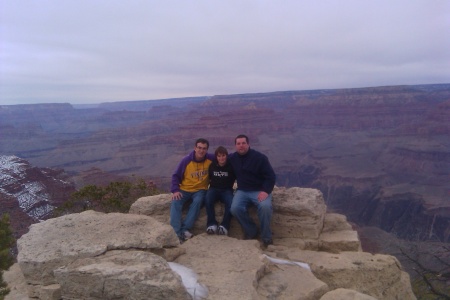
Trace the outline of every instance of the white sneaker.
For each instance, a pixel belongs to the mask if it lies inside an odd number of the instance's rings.
[[[212,225],[208,227],[206,231],[209,234],[216,234],[217,232],[217,225]]]
[[[193,236],[193,234],[186,230],[184,233],[184,237],[186,240],[192,238]]]
[[[228,231],[225,227],[221,226],[219,226],[218,233],[220,235],[228,235]]]

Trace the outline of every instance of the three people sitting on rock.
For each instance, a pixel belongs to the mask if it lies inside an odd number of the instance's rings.
[[[272,204],[272,193],[275,183],[276,175],[267,157],[263,154],[250,148],[248,136],[239,134],[235,139],[236,152],[230,155],[224,147],[217,147],[214,156],[207,153],[209,142],[204,139],[198,139],[193,151],[181,161],[172,177],[171,223],[181,242],[193,236],[189,231],[192,227],[199,214],[204,200],[206,204],[207,218],[207,233],[227,235],[229,230],[231,215],[235,216],[244,231],[245,239],[257,239],[258,231],[257,226],[248,214],[248,206],[256,206],[260,227],[261,240],[265,246],[272,244],[272,234],[270,226],[273,211]],[[222,223],[219,225],[215,218],[214,204],[216,200],[223,202],[225,207]],[[182,209],[185,202],[189,199],[193,199],[185,219],[182,221]],[[234,183],[234,177],[237,182],[237,190],[234,196],[232,187]]]

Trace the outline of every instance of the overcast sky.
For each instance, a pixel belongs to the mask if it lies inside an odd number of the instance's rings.
[[[285,0],[281,1],[251,0],[132,1],[98,0],[49,1],[15,0],[0,0],[0,104],[48,103],[65,102],[78,104],[133,100],[143,100],[212,95],[297,90],[345,88],[411,84],[450,83],[450,0],[387,0],[371,1],[351,0],[315,1]]]

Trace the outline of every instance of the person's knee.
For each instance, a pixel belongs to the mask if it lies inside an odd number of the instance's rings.
[[[265,202],[267,201],[263,201],[259,203],[259,205],[261,208],[267,210],[265,209],[270,209],[271,211],[272,207],[272,203],[269,201]]]
[[[199,210],[203,207],[204,203],[205,205],[204,201],[193,201],[190,206],[190,208],[193,208]]]
[[[264,203],[264,201],[260,203],[258,207],[258,211],[261,213],[266,214],[271,214],[273,209],[271,203]]]
[[[247,210],[246,207],[238,205],[234,205],[234,203],[233,202],[230,208],[230,212],[235,216],[245,214]]]

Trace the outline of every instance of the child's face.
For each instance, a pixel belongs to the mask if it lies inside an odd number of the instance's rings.
[[[216,159],[217,157],[217,160],[220,166],[222,166],[226,164],[227,159],[227,155],[219,153],[218,152]]]

